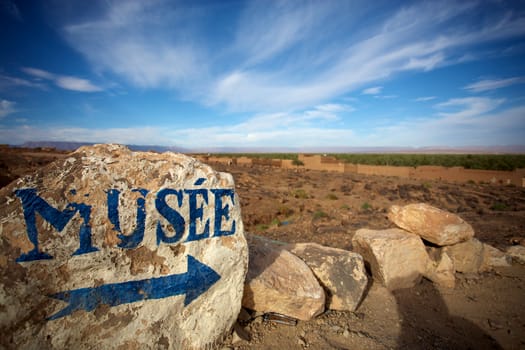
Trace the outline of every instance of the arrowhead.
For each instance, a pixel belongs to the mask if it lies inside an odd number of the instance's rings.
[[[188,264],[188,270],[186,276],[186,294],[184,304],[188,305],[206,291],[222,277],[208,266],[200,262],[192,256],[188,254],[187,258]]]

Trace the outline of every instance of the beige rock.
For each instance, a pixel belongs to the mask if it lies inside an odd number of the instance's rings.
[[[324,246],[314,243],[300,243],[291,245],[285,248],[301,258],[311,269],[326,291],[327,301],[327,308],[334,310],[340,310],[355,311],[363,297],[368,281],[362,256],[354,252]]]
[[[496,248],[488,244],[483,243],[483,249],[482,262],[480,267],[480,271],[489,271],[496,267],[506,267],[511,266],[512,258],[508,255]]]
[[[365,261],[370,264],[373,278],[379,281],[390,290],[412,287],[420,281],[422,274],[426,272],[429,258],[426,252],[425,247],[420,237],[416,235],[403,230],[395,229],[379,230],[361,229],[356,232],[352,240],[353,250],[362,255]]]
[[[483,245],[478,239],[473,238],[465,242],[444,247],[443,252],[449,255],[453,262],[457,272],[468,273],[479,273],[483,259]]]
[[[454,288],[455,284],[455,269],[453,261],[447,253],[442,252],[442,249],[433,248],[431,251],[430,258],[431,258],[424,276],[433,282],[440,286],[447,288]]]
[[[424,203],[412,204],[401,207],[394,204],[389,210],[388,217],[391,221],[401,228],[408,231],[416,234],[428,241],[441,246],[451,245],[468,240],[474,236],[474,231],[471,226],[457,215],[447,212]]]
[[[525,264],[525,246],[519,245],[515,245],[517,246],[512,246],[507,249],[507,254],[511,256],[513,259],[522,264]]]
[[[221,340],[235,322],[240,309],[248,255],[239,202],[231,175],[217,172],[192,158],[180,154],[166,153],[162,154],[135,152],[119,145],[97,145],[81,148],[66,159],[58,160],[32,175],[27,176],[0,190],[0,246],[2,250],[0,277],[0,329],[7,330],[0,339],[0,348],[49,349],[84,348],[103,349],[128,348],[150,348],[160,343],[170,348],[204,348]]]
[[[243,307],[262,312],[275,312],[302,320],[308,320],[318,315],[324,311],[325,301],[325,293],[309,267],[299,258],[279,245],[257,236],[249,236],[249,265],[242,303]]]

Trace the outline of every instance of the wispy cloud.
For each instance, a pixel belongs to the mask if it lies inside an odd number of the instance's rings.
[[[525,77],[511,77],[513,78],[501,79],[493,79],[481,80],[474,83],[468,85],[464,87],[465,90],[469,90],[471,92],[481,92],[493,90],[507,87],[512,85],[525,83]]]
[[[382,86],[374,86],[376,87],[371,87],[363,90],[362,93],[362,94],[371,95],[375,95],[380,94],[383,88]]]
[[[423,97],[419,97],[413,100],[416,102],[422,102],[429,101],[433,100],[437,98],[436,96],[427,96]]]
[[[0,119],[6,117],[6,116],[15,112],[16,112],[15,107],[15,102],[3,99],[1,100],[0,101]]]
[[[472,21],[473,14],[485,5],[472,2],[421,2],[403,7],[362,30],[354,25],[356,17],[364,17],[378,10],[372,6],[354,6],[345,2],[281,3],[249,3],[236,22],[224,27],[208,26],[203,24],[217,20],[205,5],[172,7],[169,1],[160,0],[154,3],[135,1],[104,3],[102,11],[94,16],[63,24],[63,33],[69,44],[85,56],[97,72],[116,74],[140,88],[166,88],[175,90],[186,98],[210,106],[225,106],[229,111],[248,112],[274,112],[303,109],[320,104],[386,79],[399,72],[416,70],[429,71],[441,66],[457,63],[466,48],[470,48],[480,57],[476,50],[482,44],[525,34],[525,18],[519,13],[495,12],[482,21]],[[215,43],[203,42],[203,37],[212,37]],[[463,25],[466,19],[470,25]]]
[[[494,110],[504,102],[504,99],[496,99],[480,97],[471,97],[467,98],[455,98],[435,105],[435,107],[442,110],[445,109],[450,111],[437,113],[441,116],[445,117],[452,122],[463,122],[468,121],[475,117],[482,115]]]
[[[55,74],[47,71],[35,68],[29,67],[23,67],[22,71],[29,75],[30,75],[39,79],[49,80],[53,82],[57,86],[64,89],[73,91],[84,92],[98,92],[103,90],[102,88],[92,83],[88,80],[75,77],[71,76],[67,76]]]
[[[27,87],[31,88],[46,89],[45,85],[38,82],[33,82],[22,78],[0,75],[0,91],[10,90],[15,89],[19,87]]]

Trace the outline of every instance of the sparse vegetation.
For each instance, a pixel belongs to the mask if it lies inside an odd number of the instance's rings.
[[[525,155],[521,154],[332,154],[331,156],[348,163],[372,165],[405,166],[414,167],[428,165],[450,167],[463,167],[467,169],[504,170],[510,171],[519,168],[525,168]]]
[[[498,211],[503,211],[508,210],[508,206],[505,203],[497,202],[493,204],[492,205],[490,208],[491,210]]]
[[[294,198],[303,199],[308,199],[309,197],[309,196],[304,189],[297,189],[293,191],[291,193]]]
[[[366,202],[361,205],[361,209],[364,211],[367,211],[373,208],[372,207],[368,202]]]
[[[321,210],[318,210],[313,213],[313,217],[314,221],[316,219],[324,218],[328,217],[328,214]]]
[[[327,195],[326,198],[330,200],[337,200],[338,198],[335,194],[331,193]]]
[[[269,227],[268,225],[264,224],[259,224],[257,225],[256,226],[256,230],[259,231],[264,231],[268,229]]]
[[[281,223],[279,219],[276,218],[272,220],[270,225],[273,226],[280,226]]]

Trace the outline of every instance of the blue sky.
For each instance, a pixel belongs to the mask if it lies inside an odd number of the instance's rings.
[[[0,0],[0,143],[20,144],[26,141],[77,141],[180,146],[190,148],[215,147],[316,147],[339,146],[358,147],[401,146],[406,147],[508,145],[525,145],[525,2],[521,1],[378,1],[252,1],[214,0],[186,1],[71,1],[67,0],[31,1]]]

